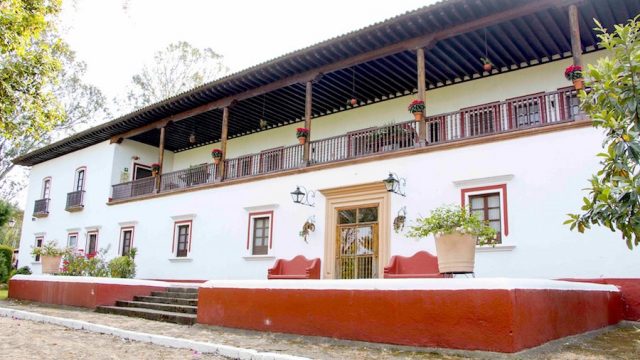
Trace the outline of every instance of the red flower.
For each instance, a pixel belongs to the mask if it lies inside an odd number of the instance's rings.
[[[578,65],[569,65],[565,70],[564,74],[566,79],[571,81],[582,78],[582,67]]]
[[[91,259],[95,257],[96,255],[95,251],[94,253],[88,253],[86,256],[87,259]]]
[[[223,154],[222,150],[217,148],[211,151],[211,154],[213,158],[221,158]]]
[[[299,132],[307,132],[310,131],[306,128],[297,128],[296,131]]]

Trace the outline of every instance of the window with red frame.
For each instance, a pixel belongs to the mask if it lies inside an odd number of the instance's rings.
[[[35,246],[37,248],[38,248],[42,247],[44,238],[42,237],[36,237]],[[40,255],[35,255],[34,261],[36,262],[40,262]]]
[[[88,256],[91,255],[95,255],[97,251],[97,248],[98,232],[93,231],[95,232],[88,232],[87,235],[87,242],[86,253]]]
[[[190,234],[191,225],[187,223],[183,224],[178,224],[176,228],[177,245],[176,248],[176,257],[187,257],[188,253]]]
[[[252,218],[253,224],[252,255],[268,255],[268,249],[270,233],[270,216],[265,216],[263,217],[256,217]]]
[[[489,193],[469,196],[470,207],[471,213],[475,215],[480,219],[486,222],[497,231],[496,243],[501,244],[501,204],[500,193],[495,192],[493,193]]]
[[[124,256],[128,255],[131,250],[131,246],[133,241],[133,235],[134,229],[132,228],[123,228],[121,231],[121,255]]]

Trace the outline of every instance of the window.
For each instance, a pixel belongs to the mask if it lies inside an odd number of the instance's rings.
[[[184,221],[182,222],[176,222],[174,229],[174,253],[176,257],[187,257],[191,247],[191,233],[192,221]]]
[[[469,196],[470,208],[471,213],[475,215],[480,219],[486,222],[497,231],[496,243],[501,243],[501,210],[500,193],[495,192],[493,193],[489,193]]]
[[[132,247],[133,239],[134,228],[133,227],[130,227],[126,228],[122,228],[121,231],[121,238],[120,242],[121,244],[120,251],[120,255],[124,256],[128,255]]]
[[[76,232],[71,232],[73,233],[68,233],[67,243],[67,247],[69,247],[73,249],[76,249],[78,244],[78,233]]]
[[[35,247],[38,248],[42,247],[44,239],[44,237],[36,237],[35,243]],[[35,255],[34,261],[36,262],[40,262],[40,255]]]
[[[133,165],[133,180],[152,177],[152,171],[151,167],[146,165],[135,163]]]
[[[86,167],[82,167],[78,169],[77,168],[76,172],[74,188],[74,191],[83,191],[84,189],[85,183]]]
[[[247,249],[250,250],[251,255],[268,255],[270,249],[272,244],[273,222],[273,211],[265,211],[267,212],[249,213],[249,237],[247,240]]]
[[[87,233],[87,239],[86,254],[89,255],[96,254],[97,250],[98,232],[96,231],[91,231]]]
[[[50,178],[46,178],[43,180],[42,199],[48,199],[50,198],[51,188],[51,178],[49,177]]]

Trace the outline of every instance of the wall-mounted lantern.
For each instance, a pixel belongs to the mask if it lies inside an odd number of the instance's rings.
[[[291,196],[294,203],[313,207],[315,204],[315,191],[308,191],[305,187],[301,186],[296,186],[295,191],[291,192]]]
[[[395,193],[402,196],[406,196],[405,192],[406,184],[406,180],[403,178],[399,178],[397,174],[390,172],[388,177],[386,179],[382,180],[384,184],[387,191]]]

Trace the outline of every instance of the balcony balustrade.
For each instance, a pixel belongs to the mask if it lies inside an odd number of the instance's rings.
[[[49,212],[49,205],[50,199],[48,198],[43,198],[45,199],[40,199],[35,201],[34,205],[34,209],[33,216],[39,218],[48,216]]]
[[[418,122],[411,121],[360,130],[337,136],[311,141],[309,164],[303,164],[303,144],[270,149],[258,153],[227,159],[219,165],[207,164],[198,165],[187,169],[162,174],[159,181],[154,177],[113,185],[112,200],[120,200],[149,194],[193,187],[228,180],[279,172],[301,167],[335,162],[397,151],[416,147],[432,145],[562,123],[582,118],[576,91],[571,89],[535,94],[467,108],[453,112],[426,117],[426,144],[421,144],[418,137]],[[225,166],[224,179],[219,178],[218,166]]]
[[[70,212],[79,211],[84,208],[84,195],[85,191],[83,190],[75,191],[67,194],[67,198],[65,210]]]

